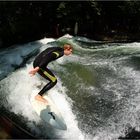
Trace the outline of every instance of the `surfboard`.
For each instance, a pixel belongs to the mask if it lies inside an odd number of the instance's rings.
[[[48,95],[47,95],[42,96],[46,99],[47,99],[48,103],[48,105],[47,105],[42,102],[38,101],[34,99],[34,96],[32,96],[30,97],[30,101],[35,111],[46,124],[48,124],[57,129],[66,130],[67,130],[67,127],[65,122],[62,116],[62,115],[53,101]]]

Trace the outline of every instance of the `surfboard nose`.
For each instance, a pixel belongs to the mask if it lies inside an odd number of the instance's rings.
[[[62,130],[67,130],[67,127],[65,123],[62,128],[61,126]]]
[[[53,118],[50,120],[50,124],[54,127],[58,129],[65,130],[67,130],[67,128],[66,124],[64,120],[63,121],[61,117],[61,119],[57,117],[58,118],[54,119]]]
[[[67,127],[65,123],[62,123],[61,126],[61,128],[59,129],[63,130],[67,130]]]

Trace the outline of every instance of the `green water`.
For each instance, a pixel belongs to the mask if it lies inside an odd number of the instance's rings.
[[[109,44],[101,45],[99,48],[94,45],[87,46],[82,48],[82,41],[80,45],[73,41],[72,44],[74,45],[75,49],[73,58],[63,65],[61,66],[64,71],[59,71],[59,74],[64,86],[67,88],[67,95],[72,99],[73,103],[73,113],[76,114],[76,120],[77,118],[79,128],[84,132],[88,134],[95,135],[99,133],[103,136],[104,135],[124,135],[126,130],[128,129],[127,125],[134,127],[139,127],[139,119],[137,118],[139,115],[139,111],[136,109],[138,105],[136,99],[139,98],[140,84],[140,73],[139,69],[140,61],[140,43],[120,44]]]

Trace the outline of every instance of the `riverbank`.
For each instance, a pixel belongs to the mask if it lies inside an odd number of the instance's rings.
[[[134,33],[122,32],[112,31],[108,31],[110,32],[107,32],[103,33],[105,32],[94,33],[93,35],[91,34],[84,34],[80,35],[94,40],[101,41],[108,43],[125,43],[136,42],[140,42],[140,33]]]

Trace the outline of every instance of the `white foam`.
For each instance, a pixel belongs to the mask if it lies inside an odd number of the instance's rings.
[[[66,93],[66,91],[65,87],[63,87],[61,82],[59,78],[58,80],[59,82],[56,87],[49,91],[48,93],[52,98],[56,105],[57,105],[65,120],[67,125],[67,131],[65,131],[62,135],[62,132],[58,131],[58,135],[62,137],[60,138],[72,139],[83,140],[84,138],[82,133],[79,129],[78,126],[78,122],[77,122],[75,117],[73,113],[71,108],[72,102],[73,101],[69,98],[68,97],[65,93]]]
[[[46,37],[38,41],[39,42],[45,45],[46,44],[50,42],[52,42],[56,40],[52,38],[46,38]]]
[[[66,34],[62,37],[71,38],[74,36],[67,34]]]
[[[8,98],[8,102],[11,106],[12,107],[11,110],[12,111],[17,114],[21,114],[25,117],[27,117],[30,121],[34,121],[38,124],[41,120],[39,116],[35,113],[29,101],[29,97],[32,92],[35,96],[40,90],[40,87],[43,87],[46,83],[46,82],[41,80],[39,76],[35,75],[37,76],[30,77],[28,73],[31,68],[32,68],[32,64],[26,66],[26,68],[19,70],[14,73],[13,73],[11,77],[13,82],[8,85],[15,89],[11,89],[11,93],[10,91]],[[66,122],[68,129],[68,130],[63,132],[58,130],[56,130],[57,133],[55,137],[68,138],[75,138],[80,140],[83,139],[83,136],[81,132],[78,127],[78,123],[76,120],[71,108],[72,101],[69,99],[65,93],[66,93],[66,89],[63,87],[62,86],[60,79],[57,81],[59,81],[55,87],[48,92],[48,93],[52,98],[60,111]],[[36,127],[33,125],[29,124],[29,126],[33,126]],[[38,128],[33,128],[36,129]]]

